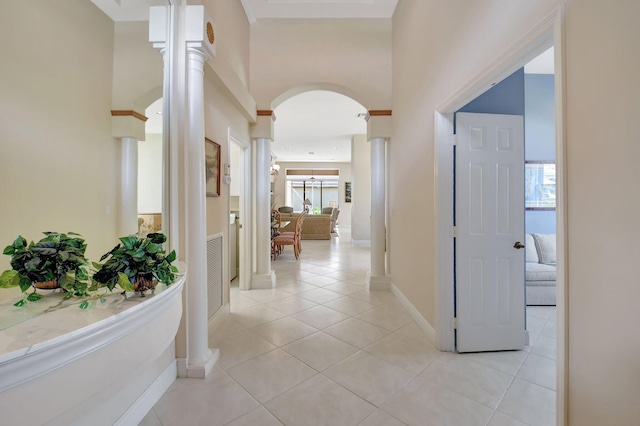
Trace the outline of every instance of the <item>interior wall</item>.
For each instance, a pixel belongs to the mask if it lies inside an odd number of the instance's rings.
[[[640,3],[633,1],[619,1],[614,8],[608,2],[576,0],[542,0],[535,2],[514,2],[507,0],[451,1],[447,2],[403,0],[395,11],[393,33],[393,102],[394,128],[391,157],[390,205],[396,208],[391,218],[393,251],[390,255],[394,283],[431,324],[435,324],[434,287],[434,205],[434,109],[461,89],[562,3],[565,7],[566,166],[568,215],[567,241],[568,357],[568,425],[635,424],[640,416],[640,370],[636,354],[640,353],[640,340],[636,328],[640,318],[637,302],[640,298],[636,264],[640,254],[640,246],[628,242],[640,234],[637,213],[640,209],[637,185],[640,180],[640,144],[636,143],[636,122],[640,112],[640,56],[638,52]]]
[[[555,116],[554,93],[554,74],[525,74],[525,160],[548,161],[555,161]],[[525,228],[527,233],[533,233],[556,234],[556,211],[528,210],[525,214]]]
[[[347,90],[349,95],[369,109],[388,109],[391,101],[391,19],[265,19],[251,25],[250,42],[251,47],[250,56],[251,63],[250,84],[252,94],[260,108],[270,109],[275,98],[292,89],[310,84],[323,83],[337,85]]]
[[[117,234],[119,165],[120,145],[111,135],[111,125],[114,29],[113,22],[91,3],[83,0],[39,2],[6,2],[0,15],[0,46],[4,59],[0,68],[0,176],[3,183],[0,187],[2,206],[0,240],[1,247],[10,244],[19,233],[29,240],[40,240],[43,231],[76,232],[82,234],[88,243],[87,256],[96,261],[115,244]],[[0,270],[9,268],[9,256],[0,256]]]
[[[276,162],[281,167],[280,171],[274,183],[273,198],[276,208],[285,205],[286,181],[286,169],[339,169],[339,206],[340,211],[338,220],[339,226],[346,227],[351,226],[351,211],[352,203],[345,203],[345,182],[350,182],[352,179],[352,163],[320,162]]]
[[[370,243],[371,235],[371,154],[370,143],[367,139],[367,135],[355,135],[352,140],[352,210],[351,233],[352,240],[357,243],[366,244]]]
[[[113,91],[112,110],[128,110],[133,109],[144,115],[147,107],[162,96],[163,76],[163,70],[164,64],[162,55],[149,41],[149,26],[148,21],[135,21],[131,22],[114,22],[113,81]]]

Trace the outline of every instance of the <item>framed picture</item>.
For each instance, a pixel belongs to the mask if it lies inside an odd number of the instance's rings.
[[[345,203],[351,203],[351,182],[345,182]]]
[[[216,197],[220,196],[220,145],[206,138],[205,139],[205,162],[206,196],[209,197]]]
[[[556,206],[556,166],[554,161],[525,161],[525,210],[555,210]]]

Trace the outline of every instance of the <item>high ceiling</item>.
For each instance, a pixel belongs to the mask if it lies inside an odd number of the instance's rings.
[[[279,161],[328,162],[351,162],[351,139],[353,135],[366,133],[366,122],[361,115],[366,113],[366,108],[347,97],[336,93],[324,91],[311,91],[293,97],[279,105],[275,110],[276,118],[272,151]],[[399,0],[241,0],[249,21],[254,22],[259,19],[280,18],[391,18]],[[167,4],[169,0],[90,0],[115,21],[130,20],[148,20],[148,6]],[[525,67],[526,73],[553,73],[553,49],[549,49]],[[147,132],[161,132],[161,116],[155,113],[162,110],[161,100],[149,107],[146,113],[149,119]]]
[[[274,141],[272,145],[272,151],[279,161],[328,162],[351,162],[351,141],[354,134],[366,134],[366,123],[364,116],[367,112],[364,107],[349,97],[333,92],[316,90],[303,93],[295,96],[281,103],[274,111],[276,118],[274,129]]]
[[[258,19],[273,18],[392,18],[398,0],[241,0],[248,19],[252,23]]]

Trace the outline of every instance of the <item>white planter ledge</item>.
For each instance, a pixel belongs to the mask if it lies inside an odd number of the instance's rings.
[[[160,285],[155,294],[143,298],[136,296],[125,299],[118,294],[108,294],[106,303],[84,310],[78,308],[79,301],[70,301],[48,311],[49,306],[58,304],[62,295],[51,295],[24,308],[16,308],[11,305],[15,300],[0,302],[0,350],[0,409],[5,424],[73,424],[112,425],[118,423],[135,423],[141,419],[176,377],[174,340],[182,314],[182,291],[185,278],[181,278],[170,287]]]

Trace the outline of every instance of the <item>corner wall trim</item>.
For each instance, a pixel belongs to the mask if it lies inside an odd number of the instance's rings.
[[[145,122],[149,119],[147,117],[133,110],[112,110],[111,113],[112,116],[131,116],[140,120],[144,122]]]
[[[397,297],[400,302],[420,328],[424,331],[427,336],[432,343],[436,344],[436,336],[435,329],[431,325],[418,311],[404,295],[395,285],[396,284],[391,283],[391,292]]]

